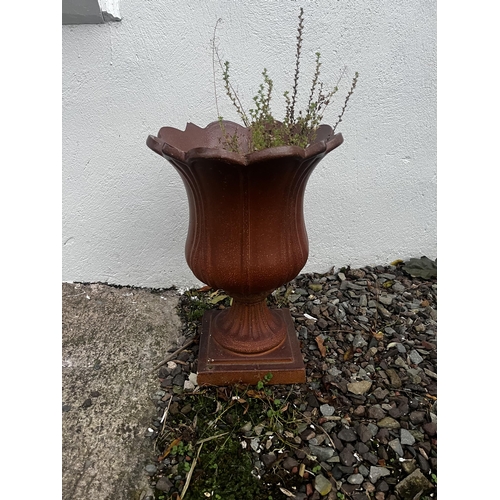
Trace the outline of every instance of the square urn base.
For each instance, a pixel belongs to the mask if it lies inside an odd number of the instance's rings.
[[[269,373],[273,375],[269,385],[305,383],[306,379],[305,368],[294,324],[288,309],[278,309],[277,311],[282,317],[287,327],[287,332],[284,342],[278,347],[266,353],[254,355],[242,355],[229,351],[218,344],[212,337],[212,325],[216,317],[221,311],[214,310],[205,312],[203,318],[199,352],[197,381],[200,386],[209,385],[222,386],[240,383],[244,384],[255,385]]]

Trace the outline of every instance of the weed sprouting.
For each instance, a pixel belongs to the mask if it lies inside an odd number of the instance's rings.
[[[261,391],[264,387],[266,383],[267,385],[271,380],[273,376],[272,373],[267,373],[263,378],[263,379],[258,381],[256,385],[257,390]]]

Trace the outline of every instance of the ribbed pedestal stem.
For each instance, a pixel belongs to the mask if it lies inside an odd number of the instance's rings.
[[[212,336],[219,345],[233,352],[247,355],[260,354],[273,350],[284,342],[287,330],[287,326],[280,316],[275,311],[268,308],[265,297],[260,297],[256,299],[248,298],[233,298],[232,306],[218,315],[213,328]]]

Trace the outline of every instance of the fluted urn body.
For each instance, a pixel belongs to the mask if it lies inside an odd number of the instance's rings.
[[[234,123],[225,121],[212,123],[203,129],[191,124],[183,131],[167,127],[161,129],[157,137],[149,136],[147,143],[150,148],[167,159],[180,174],[187,192],[190,218],[185,250],[188,265],[198,279],[216,289],[222,289],[233,297],[233,305],[216,316],[211,327],[211,335],[218,344],[231,352],[250,356],[268,352],[279,347],[285,340],[287,326],[278,312],[267,307],[266,298],[273,290],[296,277],[308,259],[308,242],[303,212],[303,203],[307,180],[318,162],[330,151],[343,142],[341,134],[334,135],[331,128],[324,125],[320,127],[312,144],[305,148],[290,146],[275,147],[256,152],[245,152],[249,142],[249,130]],[[232,152],[222,148],[226,134],[237,135],[240,151]]]

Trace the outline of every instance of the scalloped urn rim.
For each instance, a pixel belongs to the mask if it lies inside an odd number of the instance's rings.
[[[235,134],[244,141],[243,146],[248,144],[251,134],[251,129],[231,121],[224,120],[211,122],[204,129],[190,122],[187,123],[184,131],[173,127],[162,127],[159,131],[157,136],[149,135],[146,142],[148,147],[162,157],[178,161],[188,165],[192,160],[201,158],[212,159],[218,159],[231,164],[246,166],[263,161],[268,161],[274,158],[295,157],[306,159],[321,155],[325,155],[343,143],[343,137],[341,133],[334,134],[331,126],[323,124],[318,127],[315,138],[311,144],[305,148],[293,145],[273,147],[241,154],[229,151],[221,146],[223,136],[221,123],[228,133]]]
[[[210,330],[204,333],[232,356],[269,355],[282,346],[290,333],[286,319],[268,309],[265,298],[268,293],[296,275],[307,261],[308,245],[302,206],[305,188],[309,175],[323,157],[343,143],[343,137],[328,125],[320,125],[310,145],[305,148],[294,146],[280,146],[250,152],[251,129],[230,121],[215,121],[202,128],[189,122],[183,130],[163,126],[156,136],[150,135],[146,142],[148,147],[171,163],[181,175],[188,193],[190,220],[186,246],[186,258],[188,265],[198,279],[214,287],[226,290],[235,300],[232,306],[224,311],[211,323]],[[222,148],[227,136],[237,136],[240,154]],[[236,215],[231,220],[221,219],[218,215],[222,209]],[[296,346],[297,354],[300,359],[300,349]]]

